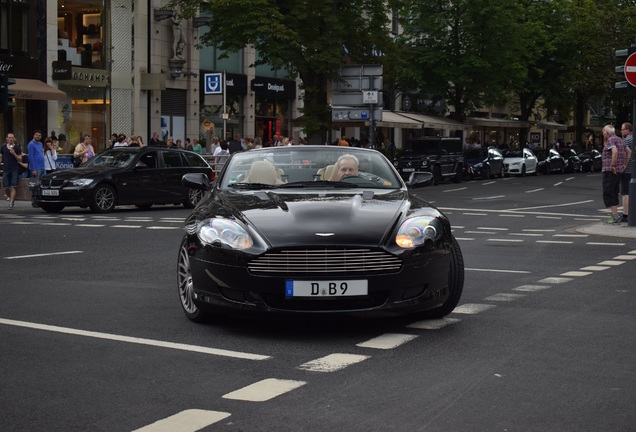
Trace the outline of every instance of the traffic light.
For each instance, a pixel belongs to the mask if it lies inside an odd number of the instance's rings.
[[[615,72],[621,74],[627,80],[623,81],[618,81],[614,84],[615,89],[627,89],[627,96],[636,96],[636,88],[633,84],[635,81],[636,71],[632,70],[634,61],[636,60],[636,56],[632,57],[632,54],[636,53],[636,46],[632,45],[630,48],[618,50],[615,51],[615,56],[623,60],[623,65],[615,67]],[[630,65],[625,66],[629,60]]]
[[[3,113],[15,107],[15,104],[12,99],[14,98],[15,92],[10,91],[9,86],[15,84],[15,80],[11,78],[4,74],[0,74],[0,113]]]

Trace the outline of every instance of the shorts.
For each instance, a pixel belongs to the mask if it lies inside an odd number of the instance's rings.
[[[605,207],[617,206],[619,203],[619,187],[620,179],[619,174],[615,174],[609,171],[604,171],[602,174],[602,178],[603,200]]]
[[[620,194],[623,195],[629,195],[629,186],[631,179],[631,173],[621,173],[620,176]]]
[[[17,188],[18,184],[18,170],[14,170],[10,172],[8,171],[4,171],[2,179],[3,179],[3,187],[6,188],[12,187]]]

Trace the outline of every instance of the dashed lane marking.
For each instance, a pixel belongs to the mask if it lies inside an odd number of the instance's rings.
[[[544,190],[544,188],[537,188],[539,189],[535,189],[524,192],[526,193],[534,193],[539,192]]]
[[[463,213],[463,215],[470,216],[487,216],[487,214],[485,213],[471,213],[465,212],[467,213]]]
[[[553,229],[522,229],[523,232],[538,232],[547,233],[554,232],[557,230]]]
[[[76,329],[14,320],[4,319],[0,318],[0,324],[33,329],[73,335],[137,344],[199,353],[206,354],[250,360],[263,360],[270,359],[270,356],[220,349],[155,340],[97,332]]]
[[[601,271],[606,270],[610,268],[612,268],[608,266],[587,266],[582,268],[579,270],[586,271]]]
[[[101,224],[77,224],[74,226],[79,227],[97,228],[104,227],[107,225]]]
[[[591,274],[593,274],[593,272],[589,271],[571,271],[563,273],[559,276],[570,277],[578,277],[587,276]]]
[[[586,234],[585,234],[554,234],[553,237],[572,238],[586,238],[590,236]]]
[[[636,259],[636,255],[620,255],[613,258],[615,260],[627,260],[627,261]]]
[[[316,372],[333,372],[341,370],[349,366],[363,361],[371,357],[370,356],[362,355],[338,353],[334,353],[305,363],[297,367],[298,369]]]
[[[465,234],[479,234],[492,235],[496,234],[496,232],[482,231],[465,231]]]
[[[418,321],[410,324],[405,327],[409,328],[427,330],[438,330],[447,326],[462,321],[457,318],[450,318],[446,317],[440,319],[426,320]]]
[[[611,260],[608,260],[604,261],[597,263],[598,265],[607,266],[617,266],[621,265],[625,263],[625,261]]]
[[[511,233],[508,235],[513,236],[517,236],[534,237],[542,237],[545,235],[541,233]]]
[[[536,292],[550,288],[550,286],[544,285],[523,285],[512,289],[513,291],[526,292]]]
[[[537,240],[536,243],[551,244],[573,244],[573,242],[571,241],[567,241],[549,240]]]
[[[181,228],[182,227],[177,227],[159,226],[150,226],[152,227],[147,227],[148,230],[180,230]]]
[[[139,225],[112,225],[112,228],[116,228],[133,229],[138,229],[143,227]]]
[[[361,343],[356,344],[356,346],[365,348],[384,349],[392,349],[397,347],[418,337],[417,335],[401,334],[391,333],[387,333],[382,335]]]
[[[549,277],[538,281],[539,283],[556,284],[560,284],[569,282],[573,280],[572,278],[560,277]]]
[[[530,274],[531,272],[530,271],[516,270],[495,269],[473,268],[465,268],[466,271],[476,271],[485,272],[506,273],[526,274]]]
[[[479,230],[494,231],[509,231],[509,228],[504,228],[486,227],[478,227],[475,229]]]
[[[132,432],[193,432],[198,431],[208,426],[218,422],[230,416],[230,413],[215,411],[211,411],[196,409],[189,409],[151,424],[135,430]]]
[[[564,218],[557,216],[536,216],[538,220],[539,219],[547,219],[560,220]]]
[[[525,215],[507,214],[501,214],[498,216],[502,217],[519,218],[523,218],[527,217]]]
[[[282,379],[268,378],[222,396],[225,399],[239,400],[257,402],[263,402],[274,398],[288,392],[307,384],[305,381],[285,380]]]
[[[515,243],[519,243],[524,242],[524,240],[518,239],[488,239],[485,241],[494,242],[502,242]]]
[[[66,251],[62,252],[53,252],[49,253],[33,254],[29,255],[15,256],[6,257],[3,259],[11,260],[16,259],[20,259],[35,258],[49,256],[63,255],[72,254],[78,254],[85,253],[82,251]]]
[[[500,293],[499,293],[485,298],[484,300],[489,301],[508,302],[516,300],[525,297],[525,295],[523,294]]]
[[[485,304],[465,304],[455,308],[451,313],[468,314],[477,314],[493,308],[495,307],[495,305]]]
[[[598,242],[586,242],[586,245],[597,246],[625,246],[625,243],[616,243]]]

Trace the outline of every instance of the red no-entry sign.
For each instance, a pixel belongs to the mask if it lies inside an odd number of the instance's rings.
[[[636,87],[636,53],[632,53],[627,59],[625,63],[624,70],[624,74],[629,84]]]

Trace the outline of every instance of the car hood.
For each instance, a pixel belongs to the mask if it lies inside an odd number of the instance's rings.
[[[47,175],[47,177],[54,178],[58,180],[70,180],[78,178],[93,178],[105,172],[113,169],[114,168],[96,167],[81,167],[79,168],[57,171],[51,174]]]
[[[436,216],[440,214],[437,210],[420,201],[412,202],[407,191],[402,190],[384,191],[377,193],[371,191],[343,192],[291,193],[280,191],[258,191],[253,193],[237,192],[229,192],[222,194],[217,203],[208,207],[207,214],[240,219],[255,230],[273,246],[353,244],[363,246],[377,246],[385,243],[386,236],[396,227],[396,222],[406,214],[416,211]],[[223,210],[229,212],[225,216]]]
[[[522,162],[524,158],[520,157],[507,157],[505,158],[504,159],[504,163],[510,164]]]

